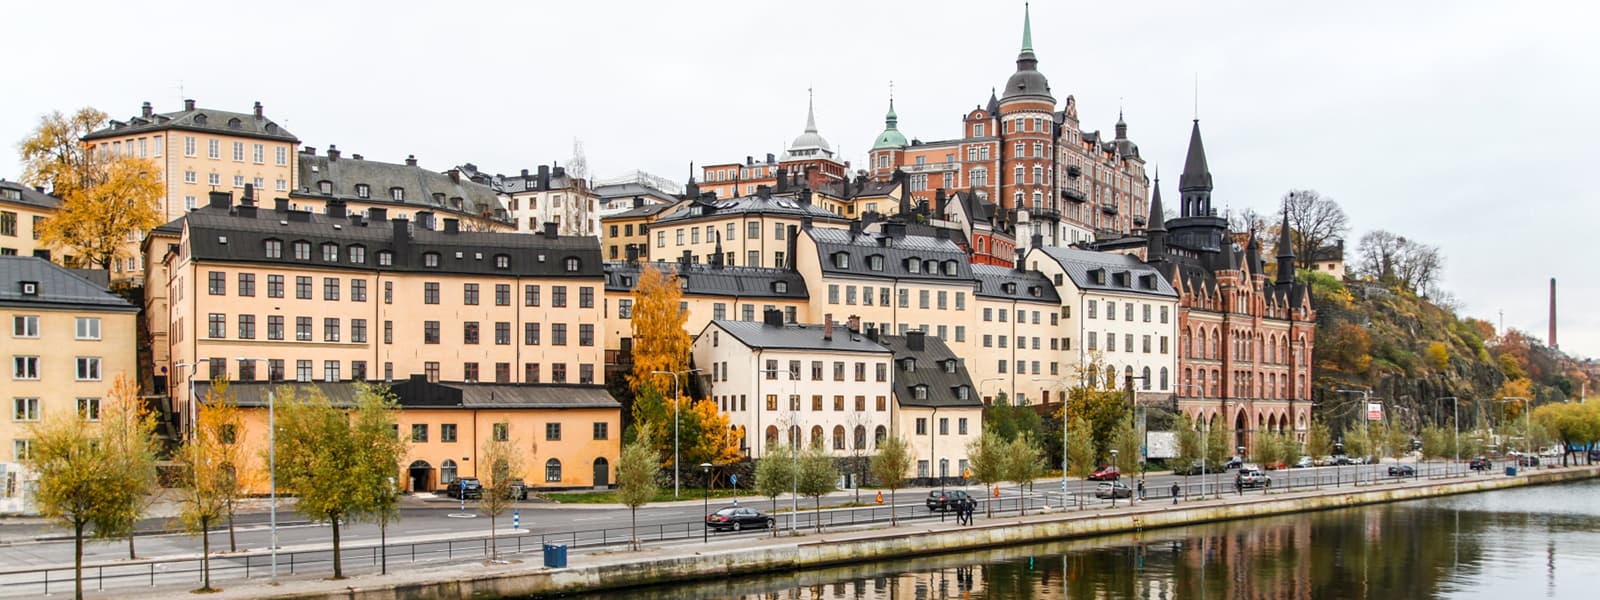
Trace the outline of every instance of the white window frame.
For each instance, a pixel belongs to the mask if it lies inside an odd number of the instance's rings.
[[[32,355],[17,355],[13,357],[13,373],[12,378],[15,380],[26,380],[30,381],[40,379],[40,361],[38,356]]]
[[[13,400],[12,420],[15,422],[37,422],[41,420],[41,414],[40,399],[37,397],[15,397]]]
[[[102,361],[100,357],[77,357],[75,361],[75,381],[101,381],[103,377],[102,368]]]
[[[36,315],[13,315],[13,337],[20,338],[28,338],[32,339],[40,337],[40,316]]]
[[[100,317],[75,317],[75,339],[80,340],[100,340],[102,335],[101,331],[102,321]]]

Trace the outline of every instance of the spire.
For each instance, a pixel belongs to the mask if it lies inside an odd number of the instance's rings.
[[[1180,190],[1186,191],[1193,190],[1212,191],[1212,177],[1209,170],[1197,118],[1193,125],[1184,168],[1180,180]]]
[[[1247,244],[1246,255],[1246,266],[1251,272],[1252,276],[1264,273],[1264,263],[1261,258],[1260,253],[1260,245],[1254,230],[1252,230]]]
[[[1127,140],[1127,125],[1124,119],[1122,110],[1119,106],[1119,114],[1118,119],[1115,125],[1115,139],[1120,140]]]
[[[1025,15],[1022,44],[1021,52],[1026,53],[1033,53],[1031,34],[1031,19],[1029,3],[1025,3]]]
[[[985,104],[985,109],[991,117],[997,116],[999,111],[999,101],[995,90],[992,86],[991,91],[991,96],[986,105]]]
[[[808,87],[808,112],[805,133],[818,133],[814,115],[814,92],[812,88]]]
[[[1287,211],[1287,206],[1285,206],[1281,223],[1277,254],[1277,275],[1274,282],[1281,284],[1290,284],[1294,282],[1294,262],[1295,256],[1291,236]]]
[[[1165,220],[1159,186],[1159,169],[1157,166],[1154,181],[1152,185],[1152,198],[1147,219],[1148,224],[1147,231],[1152,232],[1166,232],[1164,221]]]
[[[1017,70],[1008,80],[1005,86],[1006,92],[1000,99],[1005,100],[1021,97],[1040,100],[1048,99],[1053,105],[1055,99],[1051,96],[1047,78],[1037,70],[1038,60],[1032,47],[1031,26],[1031,17],[1025,5],[1024,31],[1022,48],[1016,60]]]

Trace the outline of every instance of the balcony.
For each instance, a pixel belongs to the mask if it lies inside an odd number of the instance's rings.
[[[1140,215],[1136,215],[1131,218],[1134,225],[1143,226],[1146,224],[1146,220],[1144,216]]]
[[[1060,220],[1060,212],[1056,207],[1042,205],[1031,207],[1025,207],[1027,211],[1030,220],[1044,219],[1055,220]]]
[[[1075,164],[1067,165],[1067,173],[1069,177],[1073,178],[1077,178],[1081,176],[1082,172],[1081,167]]]
[[[1087,202],[1086,194],[1081,190],[1073,188],[1065,188],[1062,193],[1064,198],[1070,201],[1077,202]]]
[[[937,163],[932,163],[905,165],[898,168],[909,174],[944,172],[949,172],[958,170],[958,163],[948,162],[941,162]]]
[[[1116,204],[1107,202],[1109,203],[1102,203],[1100,207],[1102,212],[1109,215],[1114,215],[1118,214],[1119,210]]]

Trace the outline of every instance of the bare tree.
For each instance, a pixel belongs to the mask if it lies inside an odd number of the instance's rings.
[[[1291,190],[1284,195],[1282,200],[1288,215],[1298,268],[1310,268],[1315,258],[1315,254],[1318,249],[1332,245],[1335,240],[1344,238],[1349,229],[1348,218],[1340,206],[1331,198],[1324,197],[1314,190]]]
[[[1229,218],[1230,231],[1250,233],[1259,238],[1263,238],[1269,229],[1269,224],[1273,220],[1250,208],[1246,208],[1241,211],[1230,213]]]
[[[1437,292],[1436,286],[1445,261],[1438,247],[1412,240],[1384,230],[1376,230],[1362,235],[1358,249],[1360,272],[1381,282],[1401,287],[1423,295]]]
[[[1405,238],[1385,230],[1375,230],[1366,233],[1360,239],[1358,250],[1359,261],[1358,267],[1361,274],[1379,281],[1393,283],[1398,281],[1397,268]]]

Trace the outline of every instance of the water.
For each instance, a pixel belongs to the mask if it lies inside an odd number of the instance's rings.
[[[791,600],[944,599],[1260,598],[1449,599],[1600,598],[1600,479],[1577,483],[1507,490],[1427,500],[1016,547],[592,595],[582,598]]]

